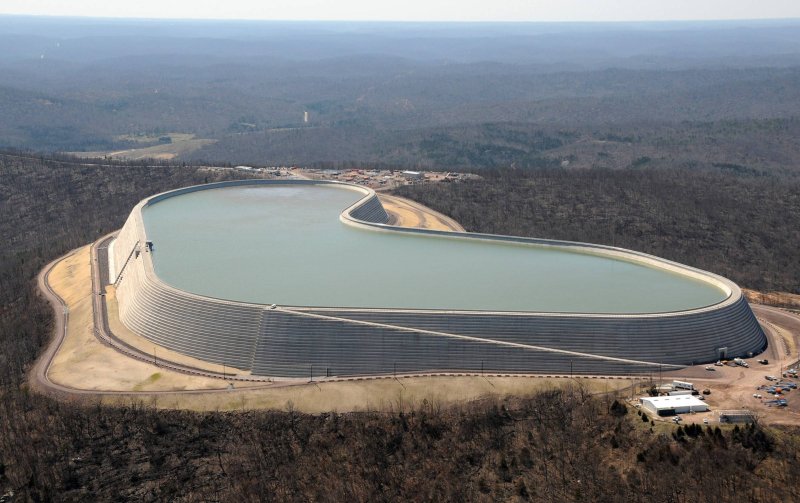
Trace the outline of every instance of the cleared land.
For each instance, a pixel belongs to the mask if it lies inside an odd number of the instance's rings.
[[[753,303],[783,307],[794,309],[800,309],[800,295],[786,292],[762,292],[746,289],[742,289],[749,302]]]
[[[697,389],[708,389],[712,392],[706,399],[711,409],[708,413],[683,415],[683,421],[699,423],[705,418],[715,422],[718,410],[745,409],[753,411],[760,422],[767,424],[800,424],[800,398],[793,395],[797,390],[786,395],[788,406],[784,408],[769,406],[766,402],[775,399],[757,387],[771,383],[765,379],[765,375],[772,375],[780,378],[782,372],[800,360],[797,348],[800,335],[800,317],[793,313],[772,307],[760,305],[752,305],[753,309],[768,337],[769,345],[765,352],[745,360],[750,364],[748,368],[731,364],[724,366],[711,366],[714,370],[706,370],[707,365],[700,365],[677,371],[663,374],[663,382],[669,382],[674,379],[693,382]],[[769,363],[765,366],[757,362],[762,359],[768,359]],[[753,397],[760,394],[762,398]]]
[[[174,372],[166,372],[155,366],[127,357],[98,341],[93,332],[92,299],[89,257],[89,246],[85,246],[55,266],[49,276],[50,287],[67,303],[69,311],[67,334],[53,360],[47,375],[54,383],[79,390],[155,391],[223,388],[225,383],[215,379],[190,376]]]
[[[465,232],[465,229],[457,222],[453,219],[433,210],[408,199],[397,196],[393,196],[385,194],[379,194],[379,198],[390,218],[390,224],[405,227],[412,227],[461,232]]]
[[[233,389],[211,392],[227,386],[223,380],[185,375],[130,358],[99,342],[92,333],[91,290],[89,249],[87,245],[56,265],[50,275],[51,288],[68,304],[70,315],[67,335],[52,364],[48,376],[56,383],[80,390],[103,391],[118,391],[123,393],[101,396],[104,402],[122,404],[145,398],[160,407],[199,410],[292,409],[307,412],[370,410],[396,410],[418,405],[425,399],[430,403],[449,404],[488,396],[527,395],[539,390],[562,386],[572,381],[565,378],[453,376],[430,377],[366,378],[357,380],[304,383],[280,382],[269,384],[235,383]],[[152,350],[154,346],[159,355],[189,364],[199,364],[210,370],[223,370],[218,366],[183,356],[147,341],[125,329],[114,312],[110,312],[109,323],[117,336],[141,349]],[[612,391],[630,386],[630,381],[623,379],[577,379],[593,392]],[[112,288],[107,288],[111,296],[109,306],[115,306]],[[195,390],[200,393],[185,394],[181,392]]]
[[[284,381],[271,384],[235,383],[233,389],[225,389],[228,383],[219,379],[190,376],[130,358],[103,344],[94,337],[92,321],[90,247],[85,246],[56,264],[49,276],[50,287],[66,302],[70,314],[67,334],[52,363],[48,376],[55,383],[79,390],[120,392],[115,394],[83,394],[110,403],[126,403],[132,400],[148,400],[160,407],[200,410],[291,409],[307,412],[370,410],[397,410],[415,406],[425,401],[442,405],[471,400],[486,396],[528,395],[539,390],[567,385],[572,380],[563,378],[472,376],[404,377],[365,378],[356,380],[303,383]],[[132,333],[119,322],[113,287],[106,287],[109,310],[109,324],[117,337],[146,353],[156,352],[162,358],[220,372],[222,367],[183,356],[157,345]],[[423,207],[395,198],[393,203],[409,211],[402,220],[403,224],[429,225],[448,230],[461,230],[460,226],[443,216],[434,214],[415,216]],[[632,383],[625,379],[586,379],[576,380],[593,392],[605,392],[626,388]]]
[[[217,140],[209,139],[196,139],[194,134],[176,133],[171,133],[167,135],[171,138],[171,142],[145,147],[113,151],[75,152],[70,153],[78,157],[95,158],[107,157],[117,159],[137,160],[146,159],[171,160],[177,157],[189,154],[207,145],[214,144]],[[127,136],[122,139],[140,142],[152,141],[155,138],[129,137]]]
[[[573,380],[563,378],[454,376],[381,378],[305,383],[286,381],[269,384],[235,383],[235,389],[226,390],[227,383],[218,379],[185,375],[130,358],[99,342],[92,333],[91,290],[89,249],[87,245],[60,261],[49,276],[51,286],[67,303],[70,315],[67,335],[54,360],[48,375],[56,383],[83,390],[115,390],[123,393],[100,396],[104,402],[121,403],[144,399],[160,407],[198,410],[291,409],[307,412],[407,409],[425,401],[444,405],[489,396],[526,395],[542,389],[564,386]],[[711,389],[712,393],[707,399],[713,411],[705,414],[685,415],[686,422],[700,422],[704,418],[714,419],[717,410],[747,408],[755,411],[764,423],[785,424],[800,422],[800,401],[790,400],[787,409],[770,408],[752,396],[757,386],[765,383],[764,374],[780,375],[780,371],[800,359],[797,348],[800,335],[800,318],[790,312],[756,305],[755,310],[770,339],[770,346],[767,352],[752,359],[750,368],[732,367],[714,367],[716,371],[706,371],[704,365],[661,375],[663,382],[678,378],[696,382],[698,387]],[[381,195],[381,199],[396,225],[425,226],[447,230],[463,230],[453,220],[432,212],[426,214],[425,207],[401,198]],[[220,366],[190,358],[157,345],[132,333],[119,322],[113,287],[106,287],[110,326],[115,335],[142,351],[149,353],[154,349],[162,358],[215,371],[222,370]],[[576,379],[593,392],[618,391],[624,396],[632,396],[631,384],[638,383],[637,393],[659,376],[653,375],[631,381],[624,379]],[[770,358],[770,365],[762,366],[754,361],[760,358]]]
[[[528,377],[438,376],[434,377],[391,377],[375,378],[353,381],[317,382],[298,385],[276,385],[267,389],[239,389],[218,393],[123,396],[119,395],[104,397],[105,402],[121,404],[129,403],[133,399],[150,399],[155,406],[174,409],[205,410],[250,410],[254,409],[295,410],[307,413],[365,411],[395,411],[416,409],[426,400],[428,404],[441,405],[450,405],[489,396],[503,397],[510,396],[527,396],[541,390],[562,387],[577,383],[596,393],[625,389],[632,383],[626,379],[552,379]]]

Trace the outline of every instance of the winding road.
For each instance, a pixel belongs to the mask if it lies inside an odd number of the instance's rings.
[[[53,338],[29,373],[36,388],[61,397],[78,395],[98,397],[112,395],[152,396],[161,395],[197,395],[209,393],[231,393],[229,383],[240,382],[249,384],[236,390],[252,390],[302,385],[307,384],[306,379],[298,379],[274,382],[269,377],[241,376],[211,371],[155,357],[132,346],[114,335],[109,326],[103,278],[107,276],[107,247],[114,233],[101,237],[91,245],[90,254],[91,259],[92,305],[95,337],[103,344],[131,358],[171,371],[201,377],[219,379],[221,384],[219,388],[188,390],[141,391],[119,390],[86,390],[63,385],[51,380],[49,374],[51,365],[67,334],[70,313],[67,305],[49,284],[49,275],[57,263],[74,255],[79,250],[74,250],[50,263],[38,274],[37,281],[39,289],[52,306],[56,315]],[[787,331],[797,339],[800,334],[800,315],[775,307],[753,304],[752,308],[764,327],[769,339],[768,355],[772,361],[770,367],[787,364],[780,336],[773,330],[774,325]],[[702,372],[703,366],[696,366],[668,373],[672,377],[700,378],[709,376]],[[356,381],[385,378],[390,379],[397,376],[364,376],[360,377],[341,377],[317,378],[320,382]],[[465,372],[433,372],[416,374],[401,374],[404,377],[484,375]],[[486,376],[531,377],[547,378],[572,377],[567,375],[499,374],[490,373]],[[582,376],[591,379],[628,379],[632,376],[595,376]],[[425,207],[417,206],[419,212]]]
[[[59,262],[74,255],[78,250],[74,250],[48,264],[39,274],[37,280],[40,291],[53,307],[55,314],[54,337],[34,365],[30,373],[37,389],[62,397],[78,395],[86,397],[97,397],[118,395],[127,396],[186,395],[212,393],[228,393],[232,391],[227,382],[247,382],[249,386],[235,389],[241,391],[304,385],[309,383],[304,379],[296,379],[274,382],[269,377],[237,376],[210,371],[155,357],[128,344],[114,335],[108,324],[107,309],[101,278],[107,273],[101,251],[105,251],[114,234],[109,234],[91,244],[92,305],[95,337],[102,343],[127,356],[163,369],[195,376],[219,379],[224,387],[192,390],[135,391],[127,390],[87,390],[64,385],[51,380],[49,376],[50,367],[67,334],[69,319],[69,309],[65,302],[51,287],[48,280],[50,273]],[[391,379],[402,377],[459,376],[553,378],[570,378],[570,375],[548,375],[496,373],[444,372],[428,372],[391,375],[348,377],[317,377],[314,382],[363,381],[377,379]],[[629,379],[631,376],[582,375],[581,378],[594,379]]]
[[[115,235],[111,234],[103,237],[91,245],[92,285],[92,305],[95,337],[102,343],[129,357],[151,364],[159,368],[186,374],[220,379],[221,383],[240,381],[265,384],[248,386],[248,390],[267,387],[275,387],[291,383],[274,384],[267,378],[234,376],[210,371],[162,359],[157,359],[152,355],[142,352],[113,335],[108,324],[107,311],[101,278],[103,266],[99,251],[104,248]],[[63,299],[53,290],[48,281],[50,273],[57,263],[75,254],[78,250],[74,250],[48,264],[40,273],[37,278],[39,289],[52,306],[56,314],[55,319],[54,337],[43,353],[35,363],[31,372],[34,381],[43,391],[52,392],[61,395],[143,395],[198,394],[214,392],[230,392],[229,386],[212,389],[168,391],[88,390],[62,385],[51,380],[49,374],[50,367],[67,334],[69,319],[69,309]]]

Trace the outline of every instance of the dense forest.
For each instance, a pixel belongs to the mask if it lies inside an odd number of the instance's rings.
[[[31,390],[25,374],[52,334],[53,312],[36,290],[35,275],[50,261],[121,226],[133,205],[145,196],[171,188],[247,175],[195,166],[202,163],[267,165],[372,166],[475,171],[481,180],[404,187],[397,192],[446,213],[474,231],[597,242],[649,252],[722,274],[749,288],[800,293],[800,142],[800,23],[793,21],[690,23],[466,24],[174,22],[0,17],[0,146],[50,152],[43,155],[0,149],[0,481],[0,501],[573,501],[597,502],[788,501],[800,481],[797,466],[800,429],[775,427],[715,428],[653,424],[611,396],[595,396],[578,386],[522,397],[483,400],[451,406],[425,402],[390,411],[309,415],[293,411],[192,412],[156,409],[154,400],[115,407],[43,396]],[[198,143],[169,150],[186,164],[79,159],[51,152],[103,152],[160,145],[194,135]]]
[[[462,170],[511,167],[522,168],[553,168],[565,164],[573,168],[681,167],[690,168],[719,168],[746,174],[798,173],[798,166],[793,160],[800,156],[800,119],[792,117],[773,119],[749,119],[669,123],[648,121],[613,125],[559,127],[555,125],[504,121],[465,125],[454,125],[407,130],[386,131],[366,126],[280,130],[233,136],[184,155],[189,159],[200,158],[215,162],[270,164],[316,164],[324,161],[332,168],[367,163],[437,170]]]
[[[687,144],[707,152],[708,162],[733,163],[761,170],[758,157],[749,159],[742,149],[762,151],[769,160],[797,153],[796,130],[765,132],[763,121],[795,121],[800,114],[800,23],[794,20],[768,22],[561,24],[512,23],[508,24],[316,23],[168,22],[164,21],[52,19],[0,16],[0,127],[0,146],[52,151],[114,151],[154,145],[167,133],[184,133],[213,141],[190,153],[176,148],[184,160],[284,165],[348,161],[381,162],[441,169],[503,166],[536,167],[568,159],[581,165],[625,163],[644,157],[681,163]]]
[[[723,275],[743,286],[758,290],[772,290],[800,293],[800,177],[769,175],[738,170],[733,165],[707,169],[669,168],[647,169],[642,168],[577,170],[559,168],[539,170],[502,169],[480,171],[483,179],[454,184],[433,184],[401,187],[397,192],[453,217],[470,231],[592,242],[643,251]]]
[[[786,501],[800,481],[796,467],[800,438],[794,429],[752,427],[728,429],[653,425],[612,398],[592,396],[580,387],[503,400],[486,400],[449,407],[427,402],[389,412],[307,415],[288,410],[276,412],[200,413],[154,409],[151,402],[114,407],[60,401],[30,392],[24,373],[51,334],[53,313],[35,291],[34,276],[47,261],[120,226],[133,204],[146,195],[184,185],[222,179],[225,172],[185,166],[89,165],[71,159],[0,153],[0,236],[4,244],[0,257],[0,481],[0,491],[18,501],[210,501],[365,501],[388,500],[435,501],[651,501],[680,502],[711,498],[726,501]],[[465,205],[463,196],[473,190],[476,203],[489,211],[485,231],[542,231],[538,214],[545,207],[564,224],[570,221],[563,205],[562,179],[573,178],[577,194],[601,193],[589,187],[604,183],[611,215],[625,214],[615,201],[638,201],[643,209],[655,204],[647,187],[659,183],[677,183],[673,196],[685,191],[685,174],[652,172],[595,175],[557,171],[532,173],[490,172],[482,185],[414,187],[421,199],[453,199],[452,214],[474,228],[473,207]],[[706,174],[707,185],[726,182],[735,195],[763,194],[763,185]],[[492,196],[516,187],[537,192],[536,198],[522,200],[524,192],[513,192],[510,206],[491,208]],[[622,221],[620,236],[647,234],[638,223]],[[666,224],[661,233],[679,242],[686,232]],[[573,206],[586,219],[595,198]],[[550,237],[594,237],[573,226],[570,235]],[[664,206],[665,223],[677,217]],[[538,210],[517,210],[550,201]],[[507,211],[508,223],[503,224],[499,211]],[[704,191],[713,202],[723,197]]]

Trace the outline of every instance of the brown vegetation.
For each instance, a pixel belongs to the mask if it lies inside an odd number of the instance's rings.
[[[792,176],[747,176],[693,169],[608,169],[574,170],[556,168],[551,170],[482,170],[483,179],[463,183],[407,186],[394,191],[399,195],[410,198],[452,217],[471,231],[590,242],[622,247],[653,254],[723,275],[748,288],[800,293],[800,247],[800,179]]]
[[[800,309],[800,295],[796,294],[792,294],[785,292],[762,292],[746,289],[744,289],[743,292],[749,302],[769,305],[788,308],[797,310]]]
[[[50,337],[52,312],[34,291],[33,277],[46,262],[119,226],[135,201],[153,192],[212,179],[206,170],[180,167],[149,168],[122,164],[106,168],[63,163],[56,159],[22,159],[0,155],[0,234],[4,243],[0,256],[0,485],[2,492],[13,491],[20,500],[254,501],[269,500],[363,501],[387,500],[526,501],[692,501],[705,497],[728,501],[781,501],[789,498],[797,481],[797,436],[795,430],[680,428],[650,425],[610,398],[593,397],[580,388],[544,392],[528,398],[475,402],[445,409],[433,401],[400,408],[391,413],[301,415],[289,402],[284,412],[199,413],[161,410],[135,403],[121,407],[91,406],[60,401],[28,392],[21,378],[45,339]]]
[[[768,432],[758,427],[734,428],[653,426],[616,401],[591,397],[578,388],[541,393],[530,398],[476,402],[461,407],[442,409],[433,402],[387,414],[370,413],[305,415],[293,411],[290,404],[285,412],[195,413],[156,410],[139,405],[87,408],[53,401],[40,396],[21,394],[0,409],[0,450],[3,454],[1,483],[26,498],[70,500],[291,501],[654,501],[687,502],[710,497],[722,501],[780,501],[790,496],[797,482],[797,439],[783,430]]]

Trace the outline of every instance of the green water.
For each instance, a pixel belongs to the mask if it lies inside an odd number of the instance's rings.
[[[658,269],[614,259],[531,246],[363,230],[339,222],[339,212],[363,196],[358,192],[335,186],[252,186],[204,190],[169,198],[143,209],[147,237],[154,242],[153,260],[157,275],[166,283],[197,294],[238,301],[295,306],[366,307],[519,311],[619,313],[665,312],[707,306],[724,300],[725,293],[712,285]]]

